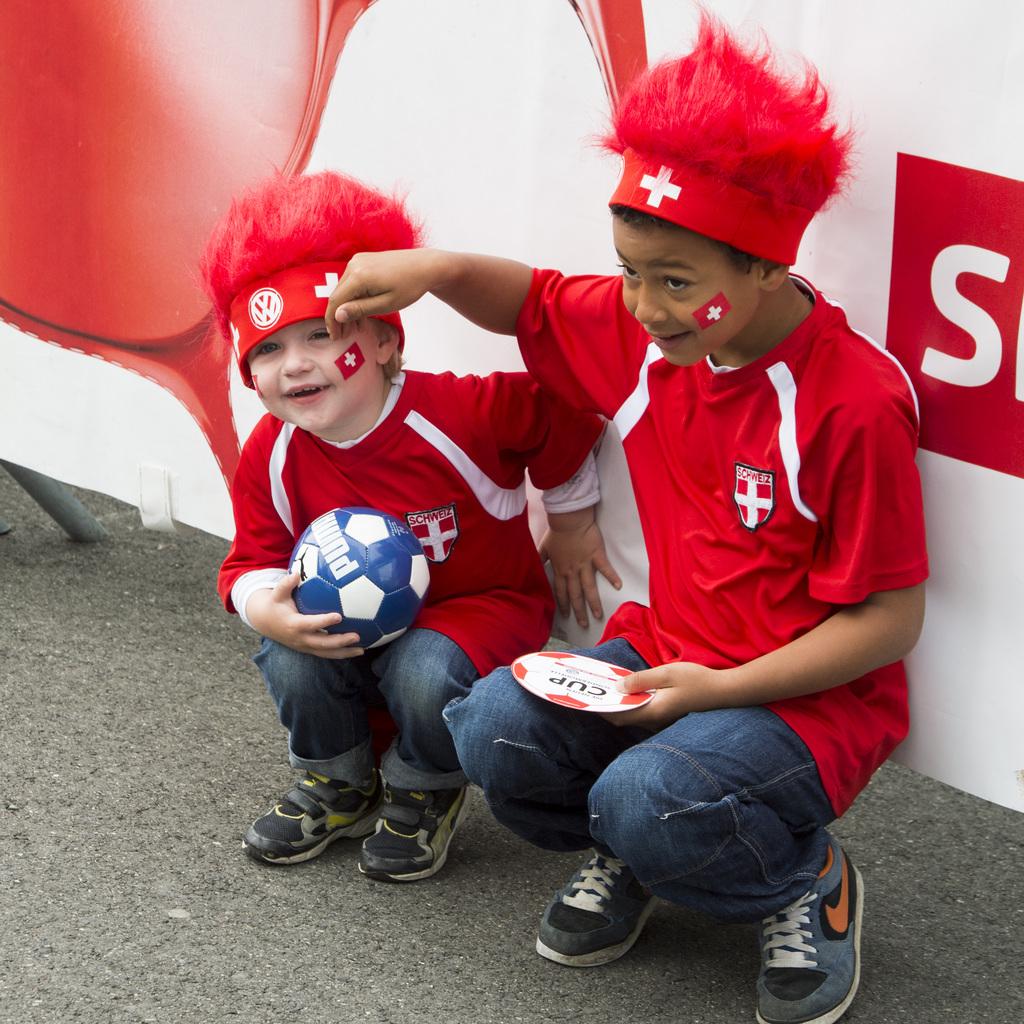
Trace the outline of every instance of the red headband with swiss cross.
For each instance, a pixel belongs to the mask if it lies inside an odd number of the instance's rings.
[[[231,303],[229,316],[231,333],[238,365],[243,382],[252,389],[253,383],[248,366],[248,356],[255,347],[277,331],[292,323],[325,316],[328,300],[347,266],[347,262],[323,262],[287,268],[250,284],[237,294]],[[399,339],[399,352],[404,346],[404,332],[399,314],[391,313],[374,317],[396,328]]]
[[[622,176],[610,202],[641,211],[730,245],[744,252],[789,266],[795,263],[800,240],[815,211],[771,201],[744,188],[700,174],[692,169],[667,166],[660,158],[648,158],[628,148],[623,152],[624,164]]]

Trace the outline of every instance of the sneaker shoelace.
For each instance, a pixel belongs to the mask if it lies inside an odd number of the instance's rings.
[[[777,914],[763,920],[763,952],[766,968],[813,968],[817,966],[815,946],[806,941],[813,938],[812,931],[802,926],[810,926],[810,906],[819,896],[813,892],[809,892]]]
[[[597,855],[592,858],[578,873],[571,883],[572,895],[562,895],[562,903],[589,912],[602,913],[604,906],[611,898],[613,888],[626,866],[624,861],[617,858]]]

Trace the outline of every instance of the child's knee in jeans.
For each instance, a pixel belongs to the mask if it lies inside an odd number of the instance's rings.
[[[639,744],[626,751],[611,763],[592,788],[588,802],[593,834],[635,867],[648,858],[662,840],[674,847],[680,865],[690,869],[696,868],[706,859],[709,848],[716,848],[735,834],[735,821],[728,798],[716,781],[700,764],[678,751],[661,749],[656,744]]]
[[[495,739],[500,733],[500,728],[487,708],[487,696],[479,687],[491,677],[486,677],[475,685],[468,695],[451,700],[443,709],[442,716],[455,744],[460,763],[470,778],[479,785],[484,786],[492,773],[491,768],[496,756]]]
[[[270,692],[274,694],[287,693],[297,695],[315,688],[334,683],[338,674],[329,660],[294,650],[265,637],[258,652],[253,656],[253,660],[259,669]]]
[[[267,679],[282,677],[283,678],[301,677],[311,673],[313,656],[299,652],[268,638],[263,638],[260,648],[252,659]]]
[[[460,764],[470,780],[485,790],[489,803],[500,803],[510,799],[542,795],[555,798],[561,791],[563,770],[540,747],[521,735],[516,726],[522,717],[493,715],[483,699],[479,701],[475,689],[468,697],[450,702],[444,709],[443,716],[453,738]]]

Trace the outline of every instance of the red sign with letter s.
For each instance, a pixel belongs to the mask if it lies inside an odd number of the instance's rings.
[[[921,405],[921,446],[930,451],[1024,478],[1024,332],[1021,321],[1024,292],[1024,182],[932,160],[898,154],[895,219],[886,347],[899,359],[913,380]]]

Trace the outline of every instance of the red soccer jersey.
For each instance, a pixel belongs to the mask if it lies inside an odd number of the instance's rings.
[[[537,650],[549,639],[554,601],[529,529],[524,473],[528,467],[533,485],[545,490],[565,483],[579,467],[604,428],[600,420],[549,401],[526,373],[493,374],[485,378],[406,372],[401,394],[386,419],[355,445],[342,448],[268,415],[259,422],[244,447],[231,493],[237,534],[219,575],[218,591],[230,611],[232,585],[244,572],[286,567],[295,541],[309,523],[332,508],[350,505],[375,507],[406,521],[420,538],[430,563],[430,590],[415,625],[442,632],[460,646],[483,675],[526,651]]]
[[[682,659],[717,668],[742,664],[784,645],[818,625],[842,605],[860,602],[873,592],[917,585],[928,576],[920,485],[914,460],[918,429],[916,401],[905,374],[893,358],[848,326],[843,311],[797,278],[815,304],[810,315],[769,354],[737,370],[714,368],[707,360],[688,368],[671,366],[623,304],[621,278],[564,276],[537,270],[517,326],[526,366],[545,387],[583,409],[599,412],[613,421],[623,441],[650,563],[650,608],[627,602],[610,618],[603,637],[624,636],[652,666]],[[900,662],[836,688],[769,704],[808,744],[836,813],[841,814],[908,730],[906,678]]]

